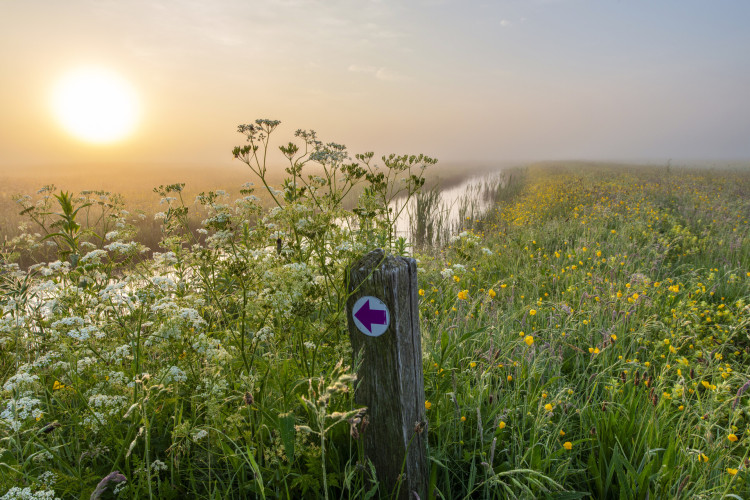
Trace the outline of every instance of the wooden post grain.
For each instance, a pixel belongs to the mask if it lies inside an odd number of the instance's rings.
[[[371,252],[350,266],[347,273],[349,297],[347,304],[348,327],[355,361],[361,353],[362,360],[357,373],[358,378],[355,388],[355,403],[366,406],[369,423],[363,437],[365,454],[373,462],[381,487],[381,498],[389,498],[392,493],[398,492],[393,498],[404,499],[427,498],[428,471],[426,445],[427,437],[421,343],[419,324],[417,273],[415,259],[386,255],[380,248]],[[388,327],[383,330],[388,313]],[[387,307],[386,312],[374,308]]]

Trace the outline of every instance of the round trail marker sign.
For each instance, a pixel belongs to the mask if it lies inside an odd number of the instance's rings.
[[[374,337],[382,335],[388,328],[390,321],[390,314],[387,305],[381,300],[373,296],[363,296],[356,301],[352,309],[352,317],[355,324],[360,331],[366,335]]]

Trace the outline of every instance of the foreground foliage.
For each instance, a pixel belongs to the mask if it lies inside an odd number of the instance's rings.
[[[266,184],[266,151],[277,122],[261,120],[239,128],[248,142],[233,151],[277,203],[270,211],[261,207],[248,185],[242,199],[230,204],[221,193],[205,193],[197,198],[210,214],[199,231],[190,230],[181,184],[156,188],[164,205],[162,250],[147,260],[121,205],[101,203],[103,221],[85,225],[75,210],[107,196],[90,192],[85,200],[44,190],[39,200],[20,200],[42,234],[24,236],[5,249],[2,271],[0,454],[0,490],[9,498],[149,497],[244,498],[386,497],[359,446],[364,420],[352,397],[351,353],[345,327],[344,266],[375,245],[403,253],[408,245],[393,234],[392,199],[417,193],[431,159],[423,156],[387,156],[378,170],[370,153],[351,161],[342,145],[321,143],[312,131],[301,131],[280,151],[289,160],[288,181],[278,189]],[[630,169],[533,167],[517,175],[496,210],[444,246],[418,255],[432,493],[436,498],[581,498],[712,498],[748,494],[750,313],[750,176],[746,173]],[[13,252],[39,244],[58,245],[60,260],[22,269],[12,263]]]

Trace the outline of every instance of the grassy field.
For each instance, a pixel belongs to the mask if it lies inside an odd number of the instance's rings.
[[[400,183],[369,176],[368,158],[360,158],[360,171],[337,163],[335,147],[319,156],[330,176],[309,180],[314,190],[292,182],[275,194],[280,206],[268,212],[246,191],[237,203],[209,192],[204,198],[203,239],[196,239],[186,225],[191,209],[179,202],[179,187],[164,188],[160,251],[144,260],[129,214],[114,209],[105,243],[94,241],[70,222],[74,207],[55,220],[58,235],[47,240],[61,259],[22,269],[11,261],[39,243],[35,237],[20,238],[3,250],[0,331],[0,457],[2,498],[70,498],[186,498],[388,498],[361,451],[362,422],[352,397],[351,350],[346,332],[344,271],[347,264],[375,245],[418,258],[430,468],[430,498],[750,498],[750,374],[750,171],[542,164],[514,171],[513,182],[499,193],[496,208],[442,247],[413,250],[392,235],[386,200]],[[392,158],[384,172],[415,177],[405,195],[416,194],[427,158]],[[344,190],[357,183],[368,186],[354,211],[342,206]]]
[[[747,497],[748,367],[750,323],[750,242],[748,232],[750,177],[747,173],[589,168],[530,169],[522,193],[501,205],[494,217],[479,224],[478,232],[466,234],[433,260],[423,259],[423,268],[446,268],[441,274],[425,271],[423,315],[427,360],[425,369],[432,437],[431,455],[447,466],[438,470],[436,485],[456,497],[467,494],[541,496],[541,484],[584,492],[598,498],[717,498],[729,493]],[[500,472],[529,469],[545,476],[548,482],[526,472],[498,478]]]

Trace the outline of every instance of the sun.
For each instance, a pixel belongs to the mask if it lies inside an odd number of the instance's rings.
[[[79,68],[68,73],[57,82],[54,89],[52,103],[54,114],[65,130],[79,139],[94,143],[110,143],[123,139],[133,132],[138,120],[138,101],[135,91],[127,81],[112,71],[101,68]]]

